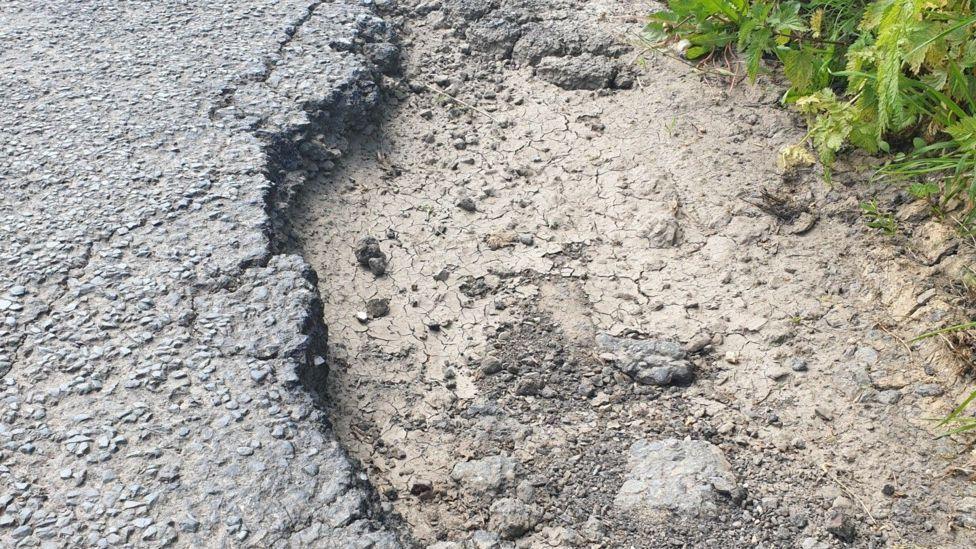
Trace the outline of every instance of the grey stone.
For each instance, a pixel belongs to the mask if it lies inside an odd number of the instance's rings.
[[[481,371],[487,375],[491,375],[500,372],[504,369],[504,365],[501,361],[494,357],[488,357],[482,361],[481,366]]]
[[[510,57],[515,44],[521,35],[521,28],[515,23],[504,18],[491,18],[474,22],[466,30],[465,35],[475,49],[493,54],[501,59]]]
[[[855,540],[856,532],[853,522],[844,510],[840,509],[834,509],[829,512],[825,528],[828,532],[841,540],[849,543]]]
[[[876,396],[877,401],[882,404],[891,405],[897,403],[901,398],[901,392],[897,390],[892,389],[878,392]]]
[[[477,530],[472,533],[469,543],[472,549],[498,549],[500,546],[500,538],[498,534],[493,532],[489,532],[484,530]]]
[[[187,515],[179,521],[178,525],[180,530],[187,533],[193,533],[199,531],[200,522],[196,518],[191,515]]]
[[[471,461],[456,463],[451,473],[451,478],[460,484],[467,491],[474,493],[497,493],[513,483],[515,479],[516,461],[501,454]]]
[[[931,383],[929,384],[921,384],[915,387],[914,391],[918,396],[927,397],[937,397],[943,395],[944,391],[940,385],[936,383]]]
[[[539,521],[540,510],[535,505],[527,504],[512,498],[504,498],[494,502],[491,506],[489,511],[490,517],[489,524],[490,528],[498,533],[501,538],[510,540],[519,538],[533,529]]]
[[[366,312],[370,318],[379,318],[387,316],[390,310],[389,305],[389,299],[385,298],[373,298],[368,301],[366,307]]]
[[[801,358],[793,357],[787,360],[787,364],[790,368],[792,370],[796,372],[804,372],[808,371],[808,365],[806,361]]]
[[[381,250],[378,240],[368,235],[360,240],[355,249],[355,256],[359,264],[369,268],[371,259],[381,259],[386,260],[386,254]]]
[[[616,63],[606,57],[584,54],[576,57],[546,57],[540,60],[536,67],[536,76],[545,81],[567,90],[594,90],[609,87],[613,81],[618,69]]]
[[[694,367],[686,358],[686,354],[682,346],[674,342],[658,340],[637,340],[613,337],[606,334],[599,334],[596,339],[597,346],[604,352],[601,356],[613,361],[614,365],[624,373],[639,383],[647,385],[683,385],[691,383],[694,378]]]
[[[705,441],[667,439],[658,441],[637,441],[631,447],[626,480],[614,499],[614,505],[620,510],[637,513],[659,519],[666,519],[673,514],[690,517],[704,516],[715,512],[719,503],[719,496],[729,495],[736,486],[736,479],[729,463],[719,448]]]
[[[16,528],[10,533],[10,537],[15,540],[24,539],[32,534],[33,530],[29,525],[23,525]]]
[[[468,197],[464,197],[457,202],[457,207],[467,212],[475,212],[477,209],[475,202],[472,198]]]

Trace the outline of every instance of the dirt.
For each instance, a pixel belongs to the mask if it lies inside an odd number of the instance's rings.
[[[839,187],[829,187],[813,172],[785,176],[776,169],[777,150],[803,137],[797,121],[777,104],[781,90],[772,84],[728,86],[670,58],[634,52],[626,37],[652,5],[611,0],[595,2],[433,0],[403,3],[388,15],[403,45],[402,73],[385,79],[386,108],[350,142],[346,152],[297,198],[290,223],[305,256],[318,272],[329,334],[332,416],[338,436],[418,546],[617,547],[687,547],[972,546],[973,488],[955,469],[966,449],[950,438],[937,439],[931,418],[948,410],[959,389],[928,347],[905,347],[915,328],[904,321],[938,324],[948,316],[949,299],[920,297],[927,289],[911,283],[946,259],[944,235],[918,221],[914,230],[933,232],[932,244],[911,259],[865,227],[857,209],[856,171],[838,173]],[[628,472],[628,450],[637,440],[705,440],[722,450],[739,483],[705,516],[675,514],[666,520],[613,505]],[[694,370],[693,379],[637,375],[606,342],[610,337],[672,345]],[[471,481],[470,468],[488,475]]]

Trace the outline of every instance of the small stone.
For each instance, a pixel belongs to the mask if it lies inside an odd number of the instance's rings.
[[[490,508],[490,525],[492,530],[497,532],[504,539],[512,540],[518,538],[532,530],[538,522],[539,511],[534,505],[526,504],[514,498],[503,498],[493,503]]]
[[[852,542],[856,535],[855,529],[853,523],[844,511],[838,508],[831,511],[826,524],[826,530],[831,534],[845,542]]]
[[[435,281],[444,282],[448,280],[450,273],[449,269],[442,269],[432,277]]]
[[[373,298],[368,301],[366,307],[366,312],[370,318],[380,318],[388,315],[390,310],[389,305],[389,298]]]
[[[661,386],[690,384],[694,379],[694,366],[687,358],[686,353],[680,345],[672,341],[651,339],[643,340],[615,337],[602,333],[597,335],[596,342],[602,356],[613,356],[611,362],[624,374],[640,384]]]
[[[491,375],[500,372],[505,368],[501,361],[494,357],[488,357],[481,363],[481,371],[487,375]]]
[[[356,313],[355,317],[359,322],[364,324],[368,322],[369,320],[369,314],[365,311],[361,311]]]
[[[12,539],[19,540],[27,537],[32,534],[33,530],[29,525],[23,525],[11,531],[10,535]]]
[[[474,200],[469,197],[465,197],[457,202],[457,207],[467,212],[476,212],[476,204]]]
[[[892,389],[893,390],[889,390],[881,391],[876,395],[876,399],[879,403],[888,405],[892,405],[896,403],[901,399],[901,395],[900,391]]]
[[[386,258],[385,254],[381,249],[377,240],[373,237],[367,236],[358,242],[355,252],[355,256],[359,264],[368,267],[370,259],[379,258]]]
[[[885,484],[882,488],[882,494],[889,497],[893,496],[895,493],[895,488],[893,485],[889,484]]]
[[[380,257],[372,258],[368,260],[368,267],[371,272],[377,277],[381,276],[386,273],[388,265],[386,257]]]
[[[684,350],[686,353],[693,354],[701,351],[711,344],[712,337],[707,334],[700,334],[685,345]]]
[[[777,381],[781,381],[785,379],[789,376],[789,371],[783,368],[774,367],[770,369],[766,372],[767,377],[772,380]]]
[[[799,372],[804,372],[808,371],[808,365],[806,361],[800,358],[795,357],[788,359],[787,364],[792,371]]]
[[[540,379],[535,377],[526,377],[519,380],[514,393],[519,396],[533,396],[538,395],[541,390],[544,386],[544,382]]]
[[[167,483],[175,481],[179,476],[179,467],[175,465],[171,464],[165,466],[161,468],[157,474],[157,478],[162,481]]]
[[[940,385],[935,383],[931,383],[929,384],[923,384],[916,386],[914,391],[916,395],[924,397],[937,397],[943,395],[944,391]]]
[[[16,285],[11,287],[8,293],[14,297],[20,297],[26,294],[27,291],[25,287],[20,285]]]
[[[191,515],[187,515],[187,516],[179,521],[179,526],[180,530],[186,533],[193,533],[198,531],[200,523],[196,518]]]
[[[521,233],[518,237],[520,243],[526,246],[534,246],[534,235],[526,233]]]
[[[426,480],[416,480],[411,483],[410,490],[410,494],[423,498],[432,495],[433,486],[431,482]]]
[[[725,352],[724,359],[726,363],[734,365],[739,363],[739,355],[736,351],[730,351]]]
[[[640,513],[652,519],[669,519],[672,514],[694,517],[713,515],[718,509],[718,495],[729,495],[736,487],[736,480],[730,464],[719,447],[702,440],[679,440],[674,438],[657,441],[638,440],[631,446],[628,475],[614,500],[614,505],[620,510]]]

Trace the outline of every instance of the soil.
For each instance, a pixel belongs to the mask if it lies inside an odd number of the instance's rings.
[[[937,438],[930,417],[945,414],[955,397],[946,368],[928,347],[904,344],[919,324],[945,322],[950,302],[913,283],[945,260],[938,229],[906,218],[915,231],[936,233],[929,247],[909,256],[865,226],[858,213],[858,172],[841,170],[832,189],[811,171],[784,176],[776,167],[776,151],[803,138],[799,122],[779,106],[780,89],[771,84],[729,86],[664,55],[638,55],[628,39],[652,4],[607,0],[593,2],[432,0],[404,2],[388,14],[402,42],[401,72],[385,78],[386,106],[296,200],[290,218],[296,241],[318,274],[329,332],[330,400],[337,434],[417,546],[620,547],[687,547],[972,546],[973,488],[957,466],[965,449],[951,438]],[[628,472],[628,450],[636,440],[701,439],[719,447],[731,464],[739,486],[705,516],[675,515],[666,520],[617,508],[613,502]],[[620,358],[598,343],[603,334],[635,341],[651,340],[679,345],[695,372],[691,383],[655,385],[620,367]],[[496,457],[514,465],[510,474],[477,483],[455,472],[456,464]]]

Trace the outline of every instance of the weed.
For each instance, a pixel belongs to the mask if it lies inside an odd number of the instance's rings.
[[[889,236],[897,233],[898,229],[897,222],[892,214],[880,211],[876,202],[872,200],[860,204],[860,208],[867,220],[867,226],[874,229],[879,229]]]
[[[686,59],[706,61],[733,48],[742,56],[748,77],[753,80],[763,71],[762,59],[778,60],[790,84],[783,100],[807,116],[808,132],[805,140],[817,153],[828,181],[837,152],[850,145],[872,153],[899,152],[882,172],[890,176],[944,179],[945,200],[964,196],[971,212],[976,210],[976,77],[972,74],[976,63],[976,13],[970,0],[669,0],[668,9],[651,14],[643,35],[646,41],[682,50]],[[795,147],[786,154],[786,160],[807,158]],[[892,151],[908,141],[915,149]],[[969,214],[965,222],[976,222],[976,214]]]

